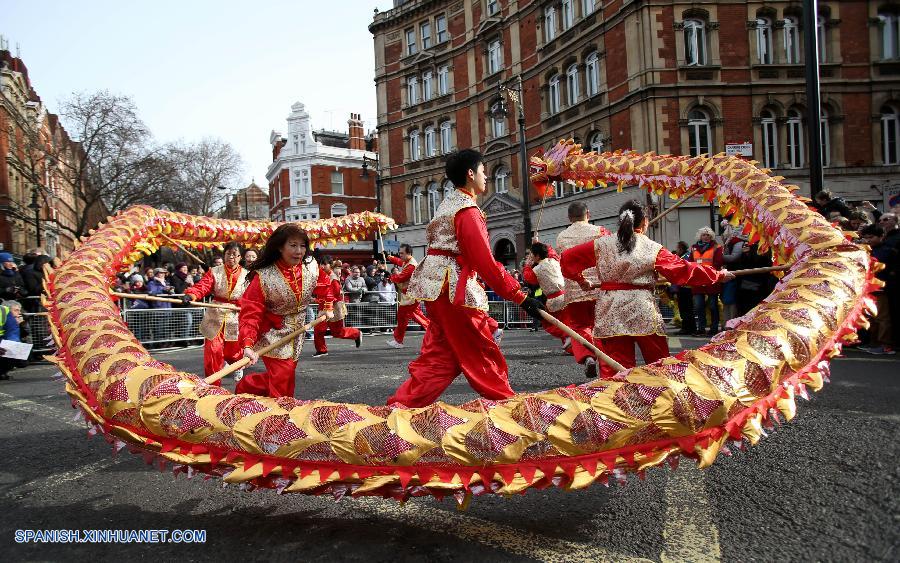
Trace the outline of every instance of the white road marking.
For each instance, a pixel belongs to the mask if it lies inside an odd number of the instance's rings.
[[[121,458],[105,458],[95,462],[64,472],[51,475],[40,479],[27,482],[10,489],[5,495],[7,498],[20,497],[24,492],[35,489],[47,490],[104,470],[118,463]]]
[[[10,399],[0,403],[0,409],[8,409],[20,412],[31,414],[61,422],[69,426],[85,429],[87,425],[81,420],[75,420],[74,418],[76,411],[73,409],[67,412],[29,400],[23,399],[15,399],[14,396],[4,393],[0,393],[0,399]]]
[[[722,560],[718,530],[710,516],[710,502],[704,482],[704,473],[693,465],[685,464],[679,470],[669,474],[665,493],[666,511],[664,519],[664,549],[660,556],[661,561],[715,562]]]

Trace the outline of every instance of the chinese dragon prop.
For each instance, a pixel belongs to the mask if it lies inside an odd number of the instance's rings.
[[[588,188],[634,185],[677,199],[700,185],[706,201],[716,201],[724,214],[764,249],[771,248],[776,263],[790,265],[772,295],[702,347],[618,374],[614,379],[520,395],[501,402],[479,399],[456,406],[439,402],[420,409],[237,395],[153,358],[129,331],[109,290],[114,275],[165,243],[163,235],[186,247],[201,248],[236,240],[250,246],[261,245],[277,224],[198,217],[137,206],[108,219],[47,279],[45,301],[57,350],[49,359],[58,365],[74,406],[84,414],[91,434],[100,434],[117,450],[125,448],[177,473],[203,473],[249,489],[274,487],[278,492],[351,496],[374,495],[402,500],[422,495],[451,496],[465,504],[472,495],[521,493],[531,488],[560,487],[579,490],[596,482],[627,481],[627,474],[667,463],[675,467],[681,455],[696,460],[700,467],[710,466],[718,454],[756,443],[775,422],[795,417],[795,398],[821,388],[829,373],[829,361],[875,308],[869,293],[881,285],[873,276],[878,267],[864,247],[852,243],[794,193],[797,189],[750,162],[725,155],[686,157],[625,152],[587,153],[571,141],[562,141],[545,154],[531,159],[532,180],[540,191],[554,181],[566,181]],[[340,218],[301,223],[316,245],[358,239],[394,228],[394,221],[379,214],[363,213]]]

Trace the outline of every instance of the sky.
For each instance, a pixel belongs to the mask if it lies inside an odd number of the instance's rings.
[[[244,162],[244,186],[253,179],[265,188],[265,173],[271,161],[270,133],[273,129],[284,133],[291,105],[300,100],[311,115],[313,128],[346,131],[350,113],[360,113],[368,131],[376,127],[373,38],[368,29],[375,7],[382,11],[392,8],[392,0],[267,0],[261,3],[244,0],[162,0],[152,1],[67,0],[0,0],[0,33],[8,41],[10,50],[24,61],[33,87],[51,112],[58,113],[61,101],[73,92],[106,90],[131,97],[157,142],[196,141],[209,136],[229,142],[241,155]]]

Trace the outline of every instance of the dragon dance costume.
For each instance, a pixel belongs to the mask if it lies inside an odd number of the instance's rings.
[[[509,385],[506,361],[493,337],[488,308],[487,294],[475,278],[476,273],[502,298],[521,303],[526,297],[518,283],[492,256],[484,215],[476,203],[474,195],[461,189],[455,189],[440,204],[426,231],[428,246],[426,257],[412,275],[407,291],[409,298],[425,301],[430,323],[424,337],[419,357],[409,364],[409,377],[387,401],[417,408],[433,403],[459,374],[463,373],[474,390],[487,399],[501,400],[515,395]]]
[[[305,324],[306,311],[315,291],[325,305],[325,310],[329,310],[332,305],[330,278],[314,260],[304,261],[293,267],[279,259],[276,263],[258,270],[243,295],[241,313],[240,341],[243,347],[251,347],[258,350],[299,329]],[[296,366],[301,353],[305,335],[302,331],[295,339],[261,356],[267,372],[247,374],[236,386],[236,393],[246,393],[271,397],[294,396]]]
[[[209,376],[222,368],[225,362],[234,363],[242,357],[242,350],[239,339],[239,312],[213,308],[208,308],[200,325],[200,332],[204,337],[204,375]],[[245,290],[247,270],[240,266],[230,268],[223,264],[209,269],[195,285],[185,290],[185,294],[190,296],[196,301],[212,293],[214,303],[239,305]],[[215,385],[222,385],[218,380]]]
[[[395,256],[387,257],[393,264],[402,270],[391,275],[390,279],[396,286],[398,297],[397,324],[393,332],[394,341],[402,345],[409,321],[414,320],[427,330],[429,321],[421,311],[418,302],[407,295],[407,289],[410,280],[417,267],[417,261],[411,256],[406,262]]]
[[[711,266],[688,262],[674,255],[659,244],[640,233],[635,233],[635,248],[630,252],[619,252],[617,236],[605,236],[573,247],[562,254],[561,267],[565,277],[577,283],[585,281],[584,271],[591,267],[598,276],[599,287],[592,333],[597,343],[602,344],[604,352],[627,368],[636,367],[636,360],[634,346],[638,344],[646,364],[650,364],[669,355],[663,320],[655,298],[655,289],[658,272],[671,283],[695,287],[720,283],[723,274]],[[608,378],[614,375],[612,368],[602,365],[602,376]]]
[[[320,311],[326,309],[328,300],[334,300],[334,318],[328,321],[320,323],[314,327],[314,341],[315,349],[318,354],[324,354],[328,351],[325,339],[326,330],[330,331],[333,338],[355,340],[360,338],[361,334],[359,329],[345,326],[344,320],[346,316],[346,306],[344,302],[340,278],[337,273],[324,274],[328,277],[328,284],[317,286],[316,295]]]

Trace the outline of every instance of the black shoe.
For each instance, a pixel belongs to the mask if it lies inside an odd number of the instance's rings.
[[[585,375],[586,379],[593,379],[597,378],[597,365],[596,361],[590,361],[590,359],[585,362]]]
[[[315,352],[312,357],[314,358],[327,356],[328,354],[327,350],[326,352]]]
[[[361,335],[355,339],[355,344],[356,348],[359,348],[361,345]]]

